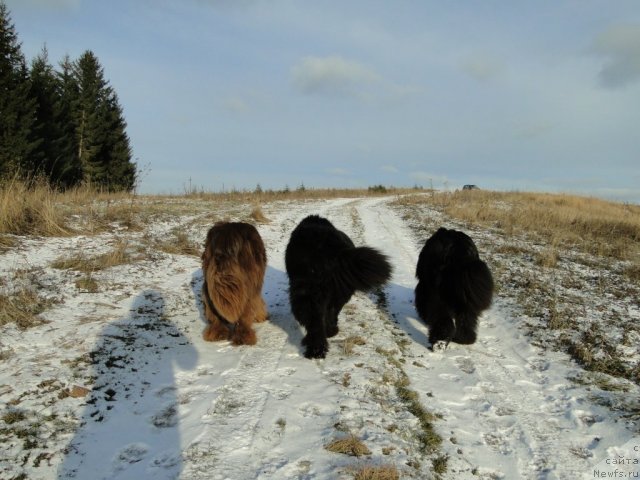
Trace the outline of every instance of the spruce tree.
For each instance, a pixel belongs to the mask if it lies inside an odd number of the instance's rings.
[[[135,166],[131,161],[131,150],[128,137],[125,130],[126,125],[117,96],[104,77],[103,70],[96,56],[90,51],[86,51],[74,64],[74,73],[78,87],[78,96],[74,110],[76,133],[77,156],[81,166],[84,180],[113,191],[118,190],[132,190],[135,180]]]
[[[112,92],[106,103],[106,111],[108,126],[108,136],[106,142],[106,147],[110,154],[109,162],[106,169],[107,173],[108,184],[111,190],[120,190],[131,191],[135,185],[136,175],[136,167],[131,161],[132,153],[128,136],[126,132],[126,124],[122,110],[119,104],[117,94]]]
[[[67,54],[59,65],[61,70],[56,73],[57,86],[59,90],[58,100],[55,106],[56,119],[60,132],[57,149],[61,157],[62,169],[58,182],[61,187],[69,187],[79,184],[82,180],[82,170],[78,154],[78,150],[74,109],[78,102],[79,94],[79,88],[74,73],[73,63]]]
[[[59,117],[58,107],[60,100],[60,89],[56,74],[53,68],[49,63],[46,47],[41,52],[32,62],[30,75],[31,83],[31,95],[36,101],[36,126],[34,130],[36,136],[42,140],[35,158],[37,159],[36,173],[44,176],[53,185],[60,185],[65,171],[65,160],[61,147],[63,143],[63,132],[61,127],[62,123]]]
[[[26,178],[31,176],[37,168],[36,154],[41,142],[35,136],[35,101],[30,95],[30,85],[26,63],[19,42],[6,5],[0,0],[0,178],[12,177],[17,174]]]

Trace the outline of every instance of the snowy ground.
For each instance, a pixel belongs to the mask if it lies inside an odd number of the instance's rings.
[[[18,246],[0,255],[1,287],[5,292],[27,285],[55,301],[41,316],[47,322],[23,331],[11,323],[0,328],[0,479],[323,479],[352,478],[357,467],[394,465],[402,478],[539,479],[599,478],[594,472],[631,471],[629,478],[640,478],[640,437],[637,413],[630,415],[623,402],[597,402],[597,387],[577,381],[585,372],[564,353],[539,346],[516,300],[504,288],[481,320],[479,341],[471,347],[455,346],[434,353],[427,349],[427,331],[413,310],[414,269],[426,233],[403,217],[402,207],[391,205],[392,197],[273,202],[262,207],[270,222],[258,225],[270,258],[264,288],[271,321],[256,326],[258,344],[252,347],[232,347],[228,342],[208,343],[201,339],[204,323],[198,294],[202,280],[198,256],[162,253],[150,246],[180,230],[201,245],[214,214],[245,221],[251,205],[188,214],[160,216],[140,230],[117,228],[103,234],[65,238],[20,238]],[[395,274],[384,291],[355,295],[340,315],[340,334],[331,340],[326,360],[305,360],[300,347],[302,332],[289,310],[284,255],[290,232],[304,216],[320,213],[352,237],[355,243],[376,246],[390,256]],[[133,254],[130,262],[93,273],[99,291],[91,294],[76,285],[80,272],[50,266],[54,260],[80,252],[88,257],[103,253],[124,240]],[[443,442],[425,447],[422,428],[408,403],[399,398],[399,379],[418,395],[419,403],[435,416],[434,425]],[[325,444],[351,434],[363,441],[372,453],[356,458],[325,450]],[[638,386],[630,382],[623,389],[608,393],[612,398],[638,398]],[[626,306],[625,317],[636,324],[640,319],[640,309]],[[427,223],[440,223],[439,213],[423,210]]]

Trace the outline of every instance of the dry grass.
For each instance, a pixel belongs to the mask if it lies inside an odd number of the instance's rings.
[[[194,256],[200,256],[202,252],[201,246],[189,238],[188,234],[183,231],[175,229],[171,232],[171,236],[165,240],[156,242],[152,242],[153,247],[169,254],[189,255]]]
[[[366,344],[366,340],[361,336],[356,335],[352,335],[344,339],[343,348],[343,353],[346,355],[352,355],[354,352],[354,346],[361,346]]]
[[[378,466],[372,465],[364,465],[357,467],[352,467],[350,470],[354,480],[399,480],[400,475],[396,467],[392,465],[382,465]]]
[[[10,295],[0,295],[0,327],[10,323],[14,323],[22,330],[47,323],[38,315],[54,303],[53,300],[45,299],[37,295],[33,290],[25,288]]]
[[[13,237],[12,237],[5,235],[0,235],[0,253],[2,253],[13,248],[18,244],[17,240]]]
[[[87,293],[97,293],[99,290],[99,286],[97,282],[89,272],[88,274],[77,280],[76,280],[75,284],[76,288]]]
[[[270,221],[264,214],[260,206],[258,205],[253,208],[250,215],[251,218],[258,223],[270,223]]]
[[[420,426],[420,430],[417,435],[423,453],[430,454],[437,452],[442,443],[442,437],[436,432],[434,424],[437,417],[423,407],[419,400],[419,395],[416,391],[409,388],[409,382],[408,377],[404,376],[397,380],[395,384],[396,392],[399,398],[404,404],[406,409],[417,418]]]
[[[425,203],[430,204],[451,217],[466,222],[500,229],[509,234],[525,233],[539,236],[547,245],[561,246],[575,246],[588,253],[620,259],[637,261],[640,254],[640,206],[613,202],[592,198],[561,194],[497,192],[477,190],[405,197],[399,201],[406,203]]]
[[[134,228],[137,208],[134,202],[135,197],[126,193],[112,193],[104,192],[90,185],[85,185],[62,192],[55,190],[44,181],[35,181],[30,184],[14,179],[0,184],[0,233],[20,235],[65,236],[80,233],[93,233],[109,229],[111,224],[116,221],[126,227]],[[82,216],[84,223],[80,228],[69,226],[72,216]]]
[[[27,183],[14,179],[0,184],[0,249],[12,248],[12,241],[1,234],[59,236],[77,234],[94,234],[114,229],[114,224],[132,230],[140,230],[142,224],[152,215],[177,213],[193,207],[185,203],[196,201],[200,204],[227,205],[249,204],[258,205],[279,200],[301,200],[413,193],[422,190],[412,189],[398,189],[390,187],[355,190],[341,189],[308,189],[303,187],[293,190],[286,188],[282,190],[263,190],[259,188],[253,191],[207,192],[203,189],[189,189],[184,195],[148,196],[141,197],[134,194],[105,192],[90,185],[85,185],[62,192],[53,189],[43,181]],[[250,215],[258,223],[270,222],[262,212],[260,207],[256,207]]]
[[[26,235],[63,236],[73,233],[65,225],[65,218],[56,201],[57,194],[45,183],[38,183],[30,189],[24,182],[10,181],[0,185],[0,233],[5,233],[19,235]]]
[[[75,256],[61,258],[53,262],[51,266],[57,269],[67,269],[74,270],[90,274],[91,273],[115,266],[130,263],[132,260],[132,256],[129,250],[128,242],[119,240],[111,251],[104,254],[93,257],[87,257],[83,254],[79,254]]]
[[[324,448],[330,452],[343,454],[358,457],[371,454],[371,452],[365,444],[352,434],[347,437],[335,440],[324,446]]]

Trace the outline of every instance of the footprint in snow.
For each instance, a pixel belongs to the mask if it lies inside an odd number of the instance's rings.
[[[157,413],[151,417],[151,424],[157,428],[168,428],[177,426],[178,422],[178,410],[176,404],[170,404]]]
[[[282,368],[278,370],[278,375],[281,376],[289,376],[295,373],[296,372],[296,368],[290,367],[285,367],[287,368]]]
[[[143,460],[147,455],[149,448],[145,443],[134,443],[126,446],[114,457],[115,470],[123,470],[128,465],[134,464]]]
[[[471,374],[475,372],[476,368],[473,362],[470,357],[459,356],[454,358],[454,360],[458,368],[463,372],[467,374]]]
[[[531,370],[540,372],[548,370],[550,365],[548,361],[540,358],[538,357],[532,357],[526,360],[528,360],[528,365],[527,365]]]

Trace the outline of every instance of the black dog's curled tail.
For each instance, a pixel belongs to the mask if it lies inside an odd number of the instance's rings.
[[[340,253],[338,261],[338,267],[334,273],[334,277],[338,285],[342,285],[347,288],[351,288],[361,291],[368,291],[384,284],[391,278],[392,268],[386,255],[373,248],[365,246],[348,248]]]
[[[443,273],[443,293],[448,299],[449,305],[465,305],[468,309],[473,311],[478,314],[490,307],[494,289],[494,284],[492,275],[487,265],[484,261],[478,259],[463,264],[455,268],[446,269]]]

